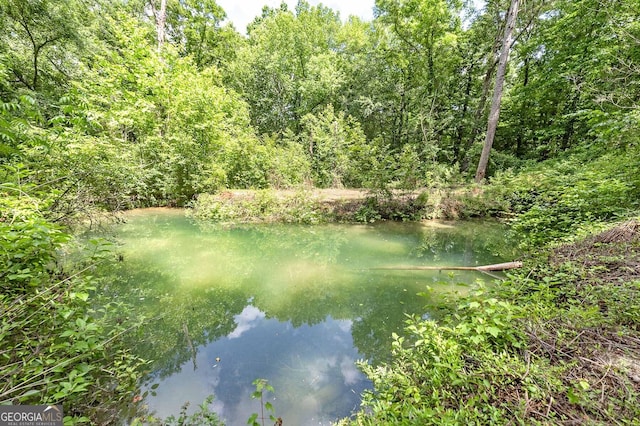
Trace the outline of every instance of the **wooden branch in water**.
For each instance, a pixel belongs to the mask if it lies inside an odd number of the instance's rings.
[[[371,268],[375,270],[468,270],[484,272],[489,271],[500,271],[519,268],[522,267],[522,262],[518,261],[504,263],[487,265],[468,267],[470,266],[406,266],[384,267]]]

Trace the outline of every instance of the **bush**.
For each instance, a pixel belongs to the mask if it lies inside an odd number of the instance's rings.
[[[537,366],[527,365],[518,354],[525,342],[523,336],[513,329],[511,323],[519,311],[515,306],[505,301],[489,298],[481,291],[466,298],[458,307],[457,314],[444,317],[442,324],[412,316],[406,321],[405,336],[393,335],[392,360],[389,364],[375,366],[360,362],[360,366],[373,382],[374,391],[365,394],[362,408],[351,421],[343,420],[341,425],[444,424],[505,424],[511,421],[522,421],[526,407],[513,404],[509,397],[527,393],[532,401],[543,399],[545,392],[535,375],[541,372]]]
[[[360,361],[360,366],[373,382],[374,390],[365,395],[362,408],[352,419],[340,421],[340,425],[485,424],[633,424],[640,415],[638,371],[633,366],[640,357],[637,335],[639,330],[640,274],[635,266],[640,258],[640,223],[635,219],[588,238],[542,253],[528,261],[525,268],[512,271],[504,281],[487,289],[481,287],[453,303],[444,304],[436,321],[415,317],[407,319],[404,335],[393,335],[392,361],[375,366]]]
[[[419,221],[425,217],[428,205],[428,195],[423,193],[416,197],[411,194],[397,194],[389,192],[381,192],[368,197],[353,215],[353,220],[357,222],[370,223],[382,220],[405,221]]]
[[[127,330],[112,321],[114,315],[127,308],[112,303],[95,309],[91,295],[95,288],[95,281],[85,273],[92,268],[87,266],[80,270],[75,265],[63,264],[60,252],[70,236],[44,218],[29,199],[4,194],[0,215],[0,313],[0,339],[2,343],[0,374],[0,404],[63,404],[66,415],[65,422],[92,422],[102,424],[115,422],[121,410],[133,405],[132,400],[140,380],[139,369],[146,362],[134,356],[123,346],[121,337]],[[94,259],[86,259],[90,265],[106,252],[95,241]]]
[[[523,246],[534,247],[555,241],[569,240],[603,223],[615,221],[632,215],[640,206],[640,156],[634,150],[623,153],[605,155],[595,160],[585,160],[585,153],[576,153],[563,160],[551,160],[529,168],[516,175],[511,172],[498,173],[487,188],[478,189],[477,195],[466,194],[460,197],[466,211],[473,215],[500,215],[509,217],[513,231],[523,237]]]
[[[187,214],[199,220],[214,222],[237,223],[274,222],[309,224],[318,223],[326,219],[326,214],[319,202],[313,198],[310,192],[302,190],[279,198],[272,190],[262,190],[236,194],[224,191],[218,194],[201,194],[196,201],[191,204],[192,209]]]

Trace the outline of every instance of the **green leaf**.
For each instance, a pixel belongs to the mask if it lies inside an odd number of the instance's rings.
[[[41,393],[41,391],[33,389],[24,393],[18,397],[21,400],[25,399],[32,396],[40,395]]]
[[[258,425],[257,421],[258,417],[258,415],[257,413],[253,413],[249,418],[247,422],[248,425],[255,426],[253,425]]]
[[[486,327],[486,331],[490,334],[495,338],[496,337],[501,333],[501,329],[498,328],[493,326],[488,326],[490,327]]]

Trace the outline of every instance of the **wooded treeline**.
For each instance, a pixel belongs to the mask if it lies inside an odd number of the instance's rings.
[[[510,0],[489,0],[482,10],[473,10],[472,3],[455,0],[377,0],[373,23],[350,17],[344,21],[331,9],[300,1],[294,10],[267,7],[248,27],[246,37],[224,21],[226,12],[212,0],[62,0],[1,0],[0,7],[0,155],[4,182],[32,183],[36,188],[65,194],[54,202],[61,218],[67,213],[64,204],[93,205],[114,209],[148,205],[184,205],[197,194],[227,187],[290,187],[295,185],[412,188],[469,179],[479,161]],[[640,119],[640,4],[632,0],[521,0],[506,75],[501,114],[487,175],[583,149],[594,159],[604,153],[636,146]]]

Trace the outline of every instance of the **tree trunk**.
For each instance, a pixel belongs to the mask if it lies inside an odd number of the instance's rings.
[[[504,82],[510,49],[512,44],[513,36],[519,5],[519,0],[512,0],[510,8],[507,17],[501,52],[498,65],[496,79],[491,108],[488,121],[487,132],[485,141],[475,178],[476,183],[480,183],[484,179],[489,159],[489,156],[493,143],[499,118],[501,101]]]
[[[498,63],[501,38],[497,33],[491,51],[490,58],[487,58],[489,62],[483,80],[481,96],[477,104],[471,125],[470,135],[464,144],[461,149],[461,156],[462,162],[459,169],[463,172],[466,172],[469,168],[469,162],[470,160],[467,154],[469,150],[475,142],[480,132],[481,127],[480,122],[484,113],[490,85],[494,71]]]
[[[512,261],[514,262],[477,266],[406,266],[400,266],[382,267],[370,268],[374,270],[460,270],[485,271],[501,271],[520,268],[524,265],[521,261]]]
[[[166,38],[166,16],[167,0],[160,0],[160,9],[156,11],[155,4],[155,0],[152,0],[150,3],[152,7],[152,10],[156,20],[157,39],[158,47],[158,51],[160,52],[162,48]]]

